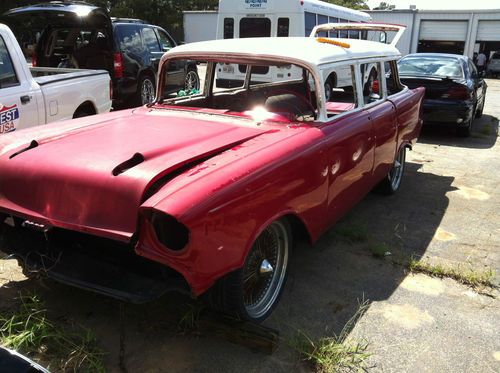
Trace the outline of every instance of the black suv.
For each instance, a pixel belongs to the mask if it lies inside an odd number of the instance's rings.
[[[18,18],[22,16],[29,17],[29,23],[45,25],[37,44],[33,61],[33,66],[54,67],[66,67],[96,69],[104,69],[109,72],[113,82],[113,101],[115,106],[136,106],[148,103],[154,99],[156,78],[160,59],[164,53],[176,45],[172,37],[162,28],[134,19],[112,19],[104,9],[81,2],[49,2],[10,10],[4,15]],[[169,80],[175,79],[175,85],[171,86],[171,91],[198,89],[200,85],[196,63],[179,63],[169,68]]]

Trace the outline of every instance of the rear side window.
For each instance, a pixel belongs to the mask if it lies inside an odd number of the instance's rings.
[[[158,36],[160,41],[160,46],[162,51],[167,51],[174,47],[175,45],[174,43],[166,33],[161,30],[157,29]]]
[[[234,19],[232,18],[224,18],[224,33],[223,38],[226,39],[230,39],[234,38]]]
[[[360,65],[362,88],[364,103],[366,105],[381,99],[383,96],[382,87],[381,83],[379,79],[381,78],[380,73],[381,69],[379,63],[367,63]]]
[[[117,27],[118,31],[119,45],[121,51],[132,53],[140,53],[145,50],[139,30],[139,27],[135,25],[124,25]]]
[[[388,96],[395,94],[401,91],[403,88],[400,83],[398,74],[397,69],[397,65],[396,61],[389,61],[384,63],[385,72],[385,76],[387,91]]]
[[[278,21],[278,25],[277,36],[280,37],[288,37],[289,35],[289,18],[279,18]]]
[[[0,35],[0,88],[6,88],[14,86],[19,85],[19,81],[16,74],[13,66],[12,61],[3,38]]]
[[[159,44],[156,36],[153,29],[149,27],[145,27],[143,28],[142,29],[142,34],[144,41],[145,44],[147,48],[150,52],[159,52],[160,50]]]

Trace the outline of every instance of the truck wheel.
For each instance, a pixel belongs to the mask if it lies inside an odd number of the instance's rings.
[[[276,305],[286,282],[288,263],[292,245],[292,237],[289,223],[284,218],[273,222],[261,233],[252,246],[246,258],[242,268],[231,273],[218,282],[210,292],[210,301],[212,306],[240,318],[256,322],[260,322],[269,316]]]
[[[153,102],[155,98],[155,84],[152,78],[147,75],[141,77],[139,82],[136,94],[136,103],[139,107],[149,103]]]
[[[381,193],[389,195],[396,193],[400,186],[404,172],[405,167],[406,151],[406,147],[402,147],[398,153],[393,166],[386,177],[380,182],[377,188]]]

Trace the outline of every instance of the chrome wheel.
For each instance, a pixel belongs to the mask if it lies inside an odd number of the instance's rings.
[[[402,178],[404,170],[405,159],[406,149],[402,148],[399,152],[397,157],[394,163],[393,167],[389,173],[389,179],[391,190],[395,191],[399,188]]]
[[[189,70],[186,75],[185,80],[185,90],[188,91],[194,89],[198,90],[200,87],[200,83],[198,74],[193,70]]]
[[[247,257],[243,270],[243,301],[246,312],[251,319],[258,319],[264,316],[272,307],[276,301],[279,295],[285,280],[289,254],[290,241],[287,229],[282,221],[275,221],[266,228],[260,235],[255,242]]]
[[[144,105],[153,102],[155,97],[155,92],[154,85],[151,79],[149,78],[144,78],[141,85],[141,104]]]

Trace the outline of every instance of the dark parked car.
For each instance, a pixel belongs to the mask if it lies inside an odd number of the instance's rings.
[[[155,94],[156,75],[160,58],[167,51],[177,45],[173,38],[162,28],[134,19],[112,19],[104,9],[83,3],[59,2],[50,2],[10,10],[6,15],[12,17],[28,17],[32,24],[42,24],[46,25],[38,41],[33,62],[34,66],[87,68],[94,69],[105,69],[109,72],[113,82],[113,104],[124,104],[128,106],[141,105],[153,101]],[[196,64],[187,62],[174,65],[168,69],[174,84],[168,88],[172,91],[199,89],[199,81]]]
[[[423,104],[423,113],[424,123],[446,124],[455,126],[458,134],[464,136],[470,135],[474,119],[481,116],[483,111],[487,86],[470,58],[461,55],[430,53],[418,53],[408,55],[399,60],[398,64],[400,78],[403,84],[411,88],[422,86],[426,88]]]

